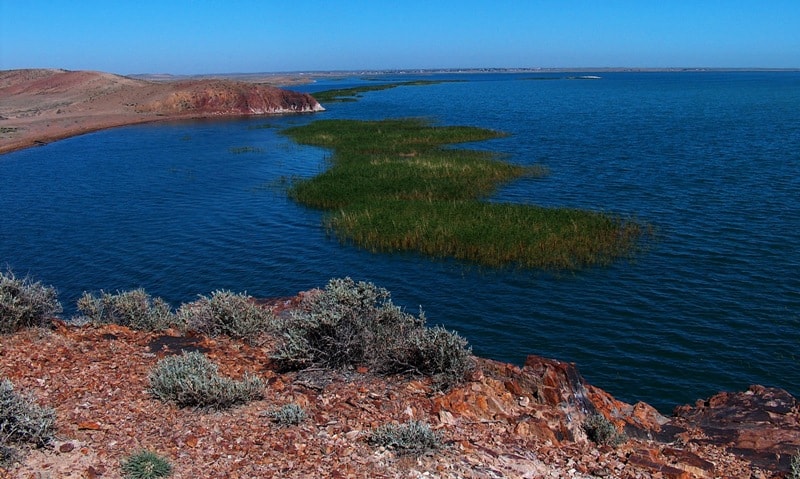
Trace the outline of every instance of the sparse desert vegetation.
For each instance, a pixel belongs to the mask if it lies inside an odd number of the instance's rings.
[[[427,452],[435,451],[443,446],[441,435],[432,430],[430,424],[419,421],[412,420],[401,424],[387,424],[379,427],[372,431],[368,437],[368,441],[371,445],[395,450],[402,454],[411,454],[418,455]]]
[[[133,454],[122,462],[121,467],[125,479],[154,479],[168,477],[172,474],[172,466],[169,460],[152,451],[142,450]]]
[[[53,317],[62,312],[62,304],[58,301],[56,289],[50,286],[44,286],[38,281],[33,281],[30,277],[18,278],[12,271],[0,272],[0,334],[12,333],[23,328],[42,326],[48,325]]]
[[[77,303],[78,309],[83,316],[75,319],[79,321],[87,321],[97,324],[117,324],[145,331],[153,331],[165,329],[175,324],[176,319],[169,304],[160,298],[154,298],[143,289],[138,289],[113,293],[101,292],[97,294],[85,292]]]
[[[28,446],[40,447],[49,443],[54,438],[56,415],[54,409],[40,405],[31,393],[17,391],[11,381],[3,378],[0,382],[0,467],[11,464],[18,456],[17,448]]]
[[[392,303],[389,291],[367,282],[356,282],[349,278],[331,280],[323,291],[309,296],[287,317],[277,323],[278,341],[274,358],[283,369],[299,369],[311,367],[336,368],[365,366],[373,371],[386,374],[409,373],[431,376],[444,387],[462,382],[473,367],[471,352],[466,340],[456,333],[437,327],[432,329],[427,327],[424,315],[412,316]]]
[[[149,375],[150,391],[153,396],[162,401],[174,403],[181,407],[191,407],[221,409],[262,398],[264,385],[260,378],[247,374],[243,379],[238,381],[219,375],[217,366],[202,353],[195,351],[182,353],[178,356],[168,356],[159,361]]]
[[[258,305],[248,295],[222,292],[201,298],[195,325],[206,324],[205,334],[188,327],[193,308],[168,309],[176,324],[167,329],[133,329],[130,324],[159,325],[158,321],[131,322],[129,314],[105,313],[105,306],[135,305],[117,309],[142,313],[163,302],[141,290],[119,292],[106,298],[88,295],[82,301],[100,307],[99,321],[76,321],[73,326],[49,315],[0,338],[0,477],[30,477],[45,469],[56,477],[74,475],[141,478],[167,477],[173,470],[182,477],[329,477],[341,471],[354,477],[405,477],[434,471],[444,477],[468,477],[478,467],[497,472],[498,477],[517,477],[521,469],[543,477],[572,477],[578,467],[595,476],[643,477],[666,471],[676,477],[688,470],[721,477],[743,477],[743,471],[758,470],[752,462],[715,446],[684,446],[626,438],[605,415],[587,416],[579,403],[588,401],[611,417],[640,432],[661,429],[664,419],[647,405],[628,406],[595,387],[589,393],[574,365],[532,356],[523,368],[472,357],[465,339],[440,327],[428,328],[423,314],[411,315],[394,305],[388,291],[371,283],[342,278],[274,306]],[[256,342],[226,327],[236,322],[228,312],[250,307],[275,307]],[[775,411],[796,400],[781,390],[755,386],[739,397],[763,401]],[[679,418],[668,423],[693,441],[708,441],[709,428],[694,433],[696,426]],[[763,477],[795,476],[797,460],[787,456]],[[23,284],[54,293],[43,295],[52,306],[56,291],[27,278]],[[796,425],[796,411],[777,416]],[[17,302],[18,293],[1,297],[3,304]],[[208,303],[220,302],[219,315]],[[785,426],[787,435],[797,426]]]

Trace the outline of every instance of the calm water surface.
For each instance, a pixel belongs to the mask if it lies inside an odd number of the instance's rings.
[[[81,136],[0,157],[0,263],[57,287],[69,315],[82,292],[142,287],[176,305],[221,288],[267,297],[291,295],[340,275],[372,281],[392,291],[394,300],[414,313],[421,306],[431,321],[462,332],[480,355],[518,363],[532,353],[576,362],[588,380],[626,401],[646,400],[664,411],[720,390],[741,390],[754,383],[778,386],[800,395],[797,346],[800,342],[800,73],[608,73],[599,80],[567,80],[558,75],[452,75],[458,82],[366,93],[358,103],[327,104],[328,111],[317,115],[132,126]],[[279,133],[282,128],[324,118],[374,118],[423,116],[438,124],[469,124],[506,131],[510,137],[470,145],[503,153],[510,162],[548,165],[550,177],[517,181],[504,187],[490,200],[578,207],[630,215],[655,226],[658,234],[634,260],[573,273],[485,269],[453,261],[427,259],[414,254],[375,255],[340,243],[320,228],[321,214],[285,199],[284,181],[294,176],[312,176],[325,168],[326,150],[297,146]],[[346,79],[303,87],[308,91],[351,86],[364,80]],[[256,147],[256,152],[234,154],[232,147]]]

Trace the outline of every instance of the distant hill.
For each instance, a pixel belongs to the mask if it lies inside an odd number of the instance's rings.
[[[71,71],[56,69],[24,69],[0,71],[0,153],[6,152],[104,128],[174,118],[183,118],[316,112],[325,109],[309,94],[293,92],[262,83],[222,79],[198,79],[167,81],[151,81],[95,71]]]

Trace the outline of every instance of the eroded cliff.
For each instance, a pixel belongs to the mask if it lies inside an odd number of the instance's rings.
[[[58,440],[47,448],[30,451],[7,477],[35,477],[43,471],[51,477],[119,477],[119,461],[141,447],[169,457],[175,467],[175,477],[298,477],[583,478],[779,478],[789,473],[791,458],[800,447],[800,425],[797,400],[783,390],[755,386],[742,393],[725,393],[679,408],[668,418],[645,403],[627,404],[586,383],[574,364],[530,355],[523,367],[477,358],[477,368],[466,382],[445,392],[438,391],[427,378],[383,376],[363,367],[340,371],[313,369],[282,374],[271,364],[271,344],[250,344],[228,338],[135,331],[116,325],[71,327],[57,321],[54,330],[27,330],[2,338],[0,373],[56,410]],[[161,358],[186,350],[201,350],[229,377],[256,374],[267,382],[263,399],[226,411],[201,411],[162,403],[148,394],[148,373]],[[443,437],[443,449],[412,457],[369,445],[366,438],[378,426],[412,420],[427,422]],[[597,444],[587,435],[587,420],[598,413],[628,436],[618,445]],[[265,411],[291,402],[305,408],[309,418],[297,426],[283,427],[270,422]]]
[[[44,143],[71,136],[110,127],[175,118],[188,118],[214,116],[257,115],[314,112],[325,110],[312,96],[275,87],[267,84],[213,79],[182,81],[153,82],[100,72],[32,69],[0,71],[0,153]]]

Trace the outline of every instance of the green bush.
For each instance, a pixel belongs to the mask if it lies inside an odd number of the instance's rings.
[[[48,444],[53,438],[56,418],[55,410],[38,405],[33,396],[16,392],[12,383],[5,379],[0,382],[0,464],[8,464],[15,460],[17,454],[13,446],[25,444],[40,446]]]
[[[23,328],[34,327],[40,327],[48,325],[50,320],[62,312],[62,306],[57,299],[57,291],[51,287],[44,286],[39,282],[34,282],[28,277],[18,279],[10,270],[5,273],[0,272],[0,334],[13,333]]]
[[[413,454],[417,455],[429,451],[438,449],[442,447],[442,440],[441,435],[433,431],[429,424],[419,421],[412,421],[401,424],[387,424],[379,427],[371,432],[367,440],[369,444],[376,446],[394,450],[401,454]]]
[[[218,376],[218,367],[199,351],[184,352],[179,356],[169,356],[159,361],[149,375],[150,391],[158,399],[176,404],[180,407],[195,407],[220,409],[262,398],[264,385],[261,379],[248,374],[240,381]]]
[[[229,291],[220,290],[212,292],[211,297],[201,296],[199,300],[181,305],[177,314],[179,320],[189,329],[213,336],[220,335],[225,335],[235,338],[253,341],[260,335],[267,330],[273,319],[271,312],[255,303],[251,297],[245,294],[235,294]]]
[[[151,451],[143,450],[132,455],[122,462],[121,468],[125,479],[151,479],[167,477],[172,474],[172,466],[168,460]]]
[[[616,447],[625,443],[628,439],[624,433],[619,433],[613,423],[600,414],[592,414],[586,420],[583,427],[589,439],[598,444]]]
[[[85,318],[96,324],[118,324],[139,330],[150,331],[162,330],[176,324],[176,319],[169,305],[161,298],[153,298],[142,288],[112,294],[101,292],[99,296],[85,292],[77,303],[78,308]]]
[[[405,312],[393,304],[388,291],[367,282],[356,282],[349,278],[330,280],[324,291],[306,296],[298,309],[276,324],[278,340],[273,358],[283,369],[300,369],[312,366],[334,368],[364,365],[380,373],[416,373],[445,378],[447,384],[462,381],[473,366],[471,352],[465,340],[455,333],[440,328],[426,329],[424,313],[416,317]]]
[[[307,414],[303,407],[295,403],[290,403],[279,408],[271,410],[267,414],[272,421],[282,426],[298,425],[307,419]]]

